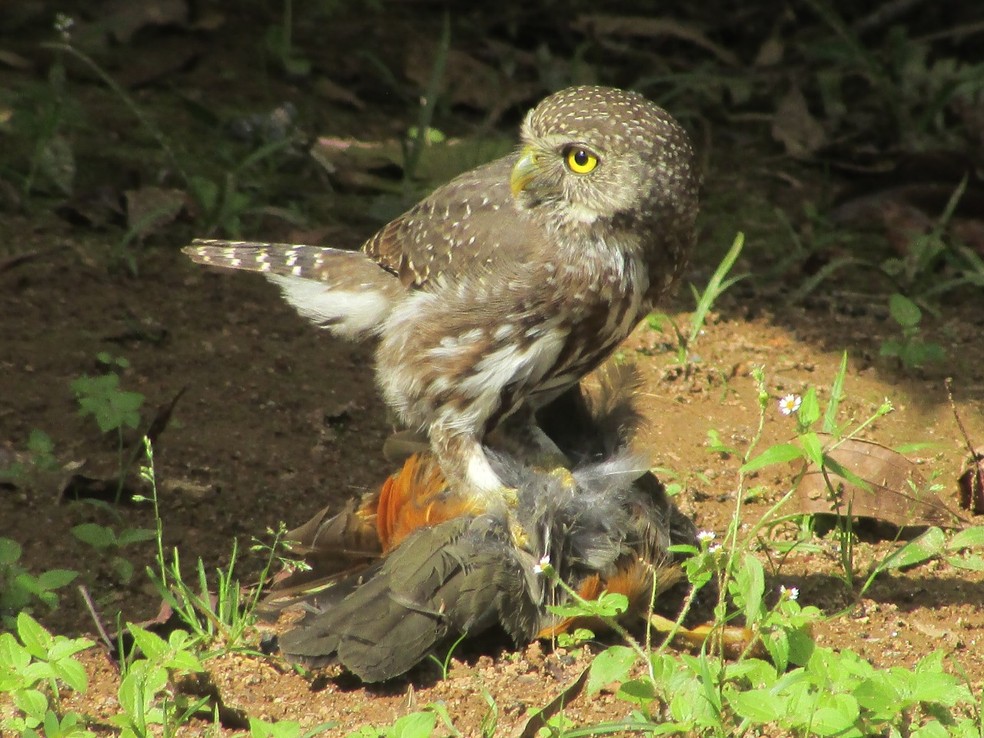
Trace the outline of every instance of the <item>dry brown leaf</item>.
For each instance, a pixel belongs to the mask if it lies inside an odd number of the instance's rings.
[[[687,41],[710,52],[724,64],[735,67],[740,66],[740,60],[734,53],[710,40],[703,31],[696,27],[670,18],[657,18],[637,16],[614,16],[598,14],[586,14],[578,17],[572,25],[575,29],[601,36],[620,36],[652,38],[662,36],[666,36]]]
[[[183,0],[145,0],[137,4],[129,0],[114,0],[103,5],[100,25],[119,42],[128,44],[136,33],[147,27],[170,25],[185,26],[188,18],[188,4]]]
[[[826,143],[826,135],[822,125],[809,111],[806,99],[799,87],[794,86],[779,102],[772,123],[772,137],[783,144],[789,156],[800,158],[810,156]]]
[[[144,187],[136,190],[128,190],[124,192],[126,203],[128,228],[141,238],[148,236],[173,222],[188,205],[188,197],[184,191],[177,189],[154,187]]]
[[[365,110],[366,106],[359,96],[347,88],[334,82],[326,77],[322,76],[315,80],[313,89],[318,96],[333,103],[341,103],[360,111]]]
[[[903,528],[917,526],[959,527],[963,522],[959,515],[950,510],[928,486],[916,464],[898,452],[877,443],[848,438],[835,446],[833,436],[818,433],[822,444],[832,447],[826,456],[868,484],[869,490],[856,486],[828,468],[826,475],[813,464],[806,465],[794,497],[783,513],[851,515],[856,518],[869,518]],[[828,487],[828,478],[834,493]]]
[[[984,452],[977,451],[972,458],[968,459],[958,482],[960,501],[960,506],[976,515],[984,513]]]

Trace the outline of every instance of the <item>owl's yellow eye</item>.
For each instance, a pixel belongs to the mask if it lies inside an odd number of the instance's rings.
[[[566,165],[571,172],[578,174],[586,174],[591,172],[597,167],[599,160],[597,156],[593,152],[586,148],[581,146],[571,146],[564,151]]]

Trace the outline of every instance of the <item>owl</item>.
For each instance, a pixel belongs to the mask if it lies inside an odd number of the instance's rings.
[[[356,251],[325,247],[198,240],[184,250],[197,263],[262,272],[301,315],[338,336],[351,339],[377,338],[374,373],[385,401],[409,428],[423,432],[450,485],[467,490],[488,505],[509,503],[511,490],[491,466],[485,446],[499,439],[547,459],[563,459],[556,445],[537,427],[535,412],[605,360],[678,280],[694,241],[698,198],[698,173],[687,133],[668,113],[638,93],[607,87],[577,85],[548,96],[525,116],[516,152],[457,176],[378,231]]]

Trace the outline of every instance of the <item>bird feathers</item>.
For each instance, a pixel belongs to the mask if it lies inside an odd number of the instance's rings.
[[[299,598],[289,579],[279,586],[292,593],[286,600],[305,605],[305,619],[279,641],[286,657],[316,666],[337,660],[367,682],[401,675],[431,652],[445,647],[462,635],[476,635],[497,624],[519,644],[572,627],[577,621],[551,614],[545,606],[568,601],[567,590],[536,571],[535,564],[545,557],[566,584],[596,597],[604,589],[626,594],[635,614],[648,608],[653,587],[661,593],[682,578],[677,558],[666,550],[671,543],[695,544],[696,529],[674,506],[644,462],[624,450],[634,417],[626,393],[633,385],[630,373],[617,371],[607,382],[607,394],[594,407],[575,389],[558,403],[573,430],[563,450],[578,456],[582,449],[613,451],[605,459],[575,465],[573,487],[559,474],[534,468],[514,457],[489,449],[489,458],[499,476],[518,490],[518,504],[512,512],[483,510],[470,495],[443,479],[432,455],[414,457],[359,509],[376,511],[381,550],[393,546],[380,562],[348,577],[331,576],[337,586]],[[680,600],[660,601],[661,610],[672,614]],[[315,527],[338,529],[337,525],[321,516]],[[279,609],[285,602],[276,592],[271,596]],[[406,531],[405,537],[393,538],[393,531]],[[308,551],[314,538],[307,527]]]

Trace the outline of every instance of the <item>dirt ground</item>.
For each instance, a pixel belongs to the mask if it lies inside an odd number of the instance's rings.
[[[0,533],[23,544],[23,563],[34,573],[61,566],[79,570],[104,620],[141,621],[154,615],[161,601],[141,570],[153,560],[153,543],[135,544],[124,551],[138,571],[129,583],[120,582],[106,557],[70,536],[70,527],[89,521],[121,527],[153,528],[153,512],[147,504],[124,504],[120,521],[99,506],[63,499],[68,476],[114,480],[119,462],[115,435],[100,436],[91,418],[81,417],[69,382],[82,375],[100,373],[99,351],[128,359],[120,384],[145,396],[145,419],[184,391],[154,449],[166,547],[177,546],[185,563],[201,557],[209,567],[224,565],[237,538],[242,580],[249,581],[264,564],[263,554],[246,550],[254,536],[268,541],[267,528],[298,525],[327,503],[338,505],[378,485],[391,471],[380,450],[392,427],[371,379],[371,347],[340,343],[310,327],[279,299],[277,290],[255,275],[216,273],[192,265],[178,252],[190,228],[160,234],[139,252],[139,278],[111,271],[105,266],[108,235],[40,208],[28,213],[9,210],[0,222],[0,262],[19,253],[38,252],[35,258],[0,269],[0,461],[24,452],[32,429],[50,434],[59,469],[0,486]],[[864,419],[888,397],[896,410],[867,428],[863,437],[891,446],[928,442],[909,456],[941,484],[940,498],[954,511],[959,508],[956,480],[968,455],[943,385],[952,376],[957,411],[973,441],[984,445],[984,297],[961,292],[926,329],[949,356],[945,364],[909,371],[878,355],[882,341],[896,334],[883,295],[836,279],[825,282],[804,304],[789,307],[775,284],[744,281],[718,301],[694,350],[700,360],[684,373],[674,363],[672,332],[641,325],[621,349],[624,358],[636,364],[646,380],[638,400],[647,423],[637,440],[666,480],[682,484],[677,501],[702,529],[724,533],[732,514],[739,458],[708,449],[708,430],[742,451],[755,434],[759,416],[751,368],[763,366],[771,398],[761,447],[791,438],[796,426],[778,411],[777,399],[815,385],[825,400],[844,350],[849,355],[842,418]],[[469,645],[456,655],[446,680],[430,665],[386,685],[368,688],[336,669],[306,680],[275,660],[242,653],[208,661],[207,670],[225,705],[257,718],[299,720],[305,726],[337,720],[337,731],[391,723],[396,717],[433,702],[443,702],[462,735],[476,735],[490,710],[496,711],[500,734],[507,735],[572,681],[588,662],[588,655],[535,644],[518,653],[494,639]],[[796,586],[801,601],[836,615],[815,629],[820,644],[856,651],[879,666],[910,665],[932,651],[943,650],[979,691],[984,684],[984,578],[937,562],[883,576],[859,599],[841,582],[837,542],[829,535],[808,552],[794,552],[781,560],[764,554],[770,588]],[[748,188],[764,200],[794,204],[805,193],[789,192],[763,161],[741,168],[740,141],[721,142],[705,179],[711,200]],[[702,287],[736,230],[755,230],[743,207],[709,216],[688,280]],[[119,672],[98,647],[81,655],[92,682],[88,694],[65,703],[101,721],[115,713]],[[92,619],[73,587],[42,621],[59,634],[93,634]],[[574,724],[616,719],[631,709],[606,692],[575,700],[564,709]],[[750,480],[763,491],[744,508],[744,522],[752,524],[787,490],[791,477],[768,472]],[[764,272],[773,258],[752,235],[735,271]],[[354,246],[371,228],[364,217],[333,222],[331,238]],[[858,543],[854,563],[861,576],[895,544]],[[685,289],[667,312],[685,322],[693,304]],[[181,735],[215,734],[212,724],[195,720]],[[232,718],[217,734],[232,736],[243,729]]]
[[[35,245],[64,244],[66,249],[3,275],[4,394],[3,429],[10,446],[20,446],[33,428],[50,429],[58,461],[81,463],[78,473],[112,480],[116,459],[114,439],[97,439],[89,419],[80,418],[68,384],[83,371],[95,372],[94,353],[104,350],[130,358],[123,385],[145,394],[149,406],[164,404],[188,387],[155,450],[166,546],[178,546],[186,562],[200,556],[212,566],[226,563],[234,537],[244,544],[281,521],[299,525],[324,504],[341,502],[379,484],[389,470],[379,450],[391,427],[368,377],[370,352],[320,336],[291,312],[262,278],[209,274],[162,248],[147,256],[146,270],[153,278],[122,284],[88,263],[87,244],[71,234],[44,232]],[[637,445],[652,453],[655,465],[673,470],[685,485],[677,501],[705,529],[723,533],[733,510],[737,460],[707,450],[706,431],[715,428],[724,442],[741,448],[753,435],[758,418],[750,366],[763,365],[774,398],[812,386],[829,387],[844,346],[851,352],[844,411],[861,420],[888,396],[897,409],[864,435],[891,446],[922,441],[933,443],[917,456],[942,481],[942,500],[957,509],[955,480],[965,455],[942,386],[942,375],[906,379],[865,357],[865,343],[876,345],[885,321],[804,310],[785,313],[781,321],[764,309],[747,318],[749,297],[727,299],[700,339],[701,366],[688,378],[674,376],[671,355],[658,347],[670,338],[641,326],[623,349],[646,375],[640,403],[648,424]],[[462,733],[471,735],[488,709],[483,690],[496,700],[502,730],[522,722],[527,708],[544,704],[586,665],[585,657],[571,658],[537,644],[517,655],[500,643],[455,659],[447,681],[427,667],[384,687],[363,688],[341,673],[311,682],[264,658],[230,654],[208,664],[225,704],[266,719],[296,719],[307,725],[337,720],[345,727],[384,723],[429,702],[444,701]],[[820,643],[853,650],[880,665],[912,664],[921,656],[942,648],[980,685],[984,680],[984,664],[977,636],[984,623],[984,579],[932,564],[880,579],[858,603],[839,580],[837,544],[821,538],[819,551],[772,563],[769,587],[797,586],[802,600],[832,614],[854,603],[849,613],[826,621],[816,632]],[[103,614],[122,610],[124,619],[139,621],[154,615],[160,600],[139,573],[126,587],[115,580],[105,561],[68,534],[72,526],[89,520],[111,525],[109,515],[83,503],[60,500],[63,477],[54,475],[51,487],[5,488],[0,502],[4,533],[21,542],[31,571],[67,566],[81,570]],[[960,360],[947,368],[960,398],[957,406],[972,436],[982,437],[980,327],[968,319],[951,319],[949,352]],[[82,655],[93,681],[84,710],[104,718],[114,712],[118,674],[100,648]],[[71,590],[45,622],[63,635],[92,634],[94,628],[79,598]],[[567,707],[574,723],[611,719],[629,709],[605,695]],[[789,478],[764,478],[765,493],[744,509],[751,523],[784,491]],[[791,420],[769,407],[764,444],[792,436]],[[154,527],[150,507],[134,505],[122,511],[127,527]],[[862,572],[891,546],[859,544],[856,563]],[[122,338],[138,325],[164,334],[160,344]],[[127,552],[139,567],[151,561],[153,546],[147,542]],[[245,555],[245,573],[262,565],[261,554]]]

